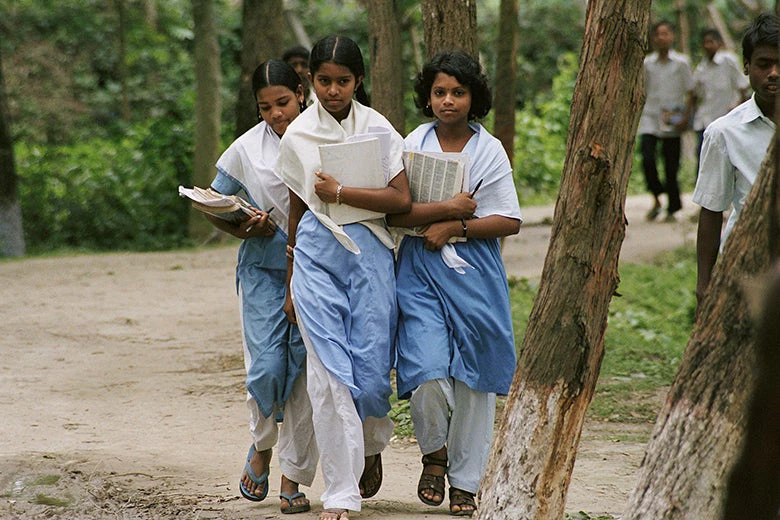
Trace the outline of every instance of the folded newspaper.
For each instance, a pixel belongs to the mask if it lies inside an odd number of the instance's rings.
[[[224,220],[234,223],[241,222],[249,219],[254,214],[249,203],[242,198],[235,195],[223,195],[209,188],[205,189],[195,186],[192,188],[187,188],[179,185],[178,189],[179,195],[190,200],[193,208],[197,210],[217,217]]]

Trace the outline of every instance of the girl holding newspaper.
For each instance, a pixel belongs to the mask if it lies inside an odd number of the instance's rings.
[[[467,153],[469,160],[469,184],[462,193],[441,202],[413,203],[409,213],[388,216],[389,225],[421,228],[421,236],[406,235],[401,242],[397,267],[397,297],[399,307],[397,381],[399,398],[411,398],[410,410],[424,465],[418,486],[418,498],[428,505],[439,505],[444,501],[445,474],[450,482],[450,513],[459,516],[471,516],[477,507],[474,498],[488,458],[494,422],[496,394],[507,394],[516,362],[507,280],[500,252],[499,238],[517,233],[522,222],[510,164],[500,142],[474,121],[485,116],[491,107],[491,94],[478,62],[462,51],[451,51],[436,55],[423,69],[415,83],[416,105],[435,121],[418,126],[405,140],[406,150]]]
[[[252,81],[261,122],[234,141],[216,163],[217,174],[211,185],[212,190],[227,195],[245,192],[253,208],[265,208],[249,220],[236,224],[208,215],[209,219],[216,227],[244,240],[239,249],[236,273],[243,338],[247,393],[246,402],[250,412],[250,430],[253,440],[239,485],[240,494],[252,501],[264,501],[269,491],[269,469],[273,447],[280,438],[278,458],[281,469],[280,506],[283,513],[298,513],[310,510],[309,500],[298,489],[299,483],[309,487],[314,479],[318,457],[305,378],[305,349],[297,327],[289,323],[284,312],[286,291],[286,226],[289,203],[287,188],[274,173],[281,138],[288,126],[300,113],[303,101],[303,91],[299,77],[293,68],[280,60],[270,60],[260,65],[254,72]]]
[[[306,346],[308,390],[313,407],[316,436],[325,487],[320,520],[347,520],[350,510],[361,511],[361,499],[376,495],[382,482],[381,453],[392,435],[393,423],[389,416],[390,376],[397,319],[393,249],[394,243],[384,224],[383,214],[409,211],[410,197],[402,161],[403,139],[383,116],[369,107],[363,83],[365,73],[362,55],[354,40],[341,36],[328,36],[314,45],[310,55],[310,77],[317,99],[289,128],[282,139],[277,173],[290,189],[290,209],[289,238],[292,254],[288,262],[289,293],[286,307],[290,321],[297,321]],[[359,164],[365,177],[380,178],[379,187],[357,187],[352,181],[341,183],[342,171],[321,171],[328,147],[345,143],[352,135],[373,132],[388,137],[383,153],[370,158],[345,148],[343,154],[356,154],[343,165]],[[362,186],[377,185],[369,181]]]

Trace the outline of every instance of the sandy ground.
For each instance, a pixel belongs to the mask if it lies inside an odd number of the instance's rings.
[[[89,255],[0,262],[0,351],[0,518],[282,518],[278,508],[279,470],[273,459],[270,498],[258,505],[239,498],[237,484],[250,441],[243,399],[243,371],[233,271],[236,247],[232,245],[189,252]],[[568,498],[567,511],[619,516],[631,489],[650,426],[586,424]],[[384,454],[385,480],[381,490],[354,518],[413,519],[448,517],[446,507],[430,508],[417,501],[415,490],[420,468],[418,447],[408,440],[394,440]],[[626,211],[629,224],[620,260],[634,262],[650,259],[660,251],[694,243],[693,205],[688,201],[679,223],[645,223],[648,197],[628,199]],[[526,208],[526,223],[518,236],[507,240],[504,251],[508,274],[536,279],[540,274],[549,237],[552,208]],[[323,483],[319,474],[309,493],[314,511],[292,518],[316,518]]]

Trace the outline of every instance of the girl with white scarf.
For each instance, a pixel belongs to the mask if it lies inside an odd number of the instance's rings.
[[[288,317],[299,325],[307,351],[307,385],[314,412],[315,432],[325,487],[320,520],[348,520],[350,510],[361,511],[361,498],[369,498],[378,492],[382,479],[381,453],[392,435],[393,423],[389,417],[390,373],[394,358],[393,345],[397,323],[393,247],[393,241],[382,218],[339,225],[329,217],[328,205],[347,205],[386,214],[409,211],[411,200],[402,161],[403,139],[383,116],[369,107],[363,83],[365,73],[362,55],[354,41],[341,36],[328,36],[314,45],[310,55],[310,80],[318,99],[288,128],[282,140],[277,173],[290,189],[289,239],[293,258],[288,261]],[[335,178],[340,172],[322,172],[318,146],[345,142],[349,136],[368,132],[379,126],[390,134],[383,188],[361,188],[340,184]]]

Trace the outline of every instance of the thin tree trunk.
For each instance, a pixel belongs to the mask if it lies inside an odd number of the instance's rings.
[[[116,6],[118,14],[118,29],[119,43],[118,72],[120,81],[121,97],[121,103],[120,107],[121,119],[126,122],[130,121],[131,114],[129,101],[128,86],[127,47],[127,20],[125,0],[116,0]]]
[[[405,134],[404,97],[404,79],[401,49],[401,35],[394,0],[373,0],[365,2],[369,23],[369,38],[371,73],[371,96],[373,108],[382,113],[401,134]]]
[[[647,519],[720,518],[723,511],[727,481],[745,437],[745,423],[749,400],[755,386],[757,370],[754,337],[755,327],[748,312],[743,282],[764,272],[771,266],[780,241],[776,222],[777,176],[774,160],[775,147],[773,143],[737,222],[714,268],[709,290],[700,307],[697,320],[675,380],[656,423],[639,474],[639,481],[630,498],[625,519]],[[761,518],[743,510],[741,518]]]
[[[632,161],[632,150],[642,104],[642,67],[651,0],[592,0],[588,6],[580,69],[573,96],[565,162],[548,253],[501,424],[494,441],[488,468],[480,489],[479,519],[563,519],[566,497],[587,406],[591,401],[601,364],[609,303],[618,285],[618,258],[625,232],[624,204]]]
[[[280,58],[283,51],[282,46],[287,25],[283,9],[282,0],[244,0],[242,15],[242,33],[241,70],[238,99],[236,106],[236,137],[241,135],[258,123],[255,94],[252,90],[252,76],[255,70],[263,61],[273,58]]]
[[[438,52],[443,50],[460,49],[478,58],[477,34],[477,8],[475,0],[422,0],[421,4],[425,46],[427,59],[431,58]]]
[[[13,150],[13,142],[10,132],[10,116],[6,99],[2,68],[2,60],[0,54],[0,257],[15,257],[24,255],[25,249],[20,202],[18,196],[18,189]]]
[[[220,152],[221,88],[220,58],[213,0],[192,0],[194,24],[194,44],[196,88],[193,175],[193,184],[197,186],[208,186],[214,176],[215,164]],[[191,208],[189,222],[189,236],[196,238],[205,238],[213,228],[199,211]]]
[[[678,37],[677,42],[682,52],[689,56],[691,55],[690,42],[690,26],[687,13],[686,4],[686,0],[675,0],[675,9],[677,12]]]
[[[518,0],[501,0],[499,18],[499,28],[497,44],[494,98],[494,135],[501,141],[511,163],[513,163],[515,130],[516,83],[518,40]]]

